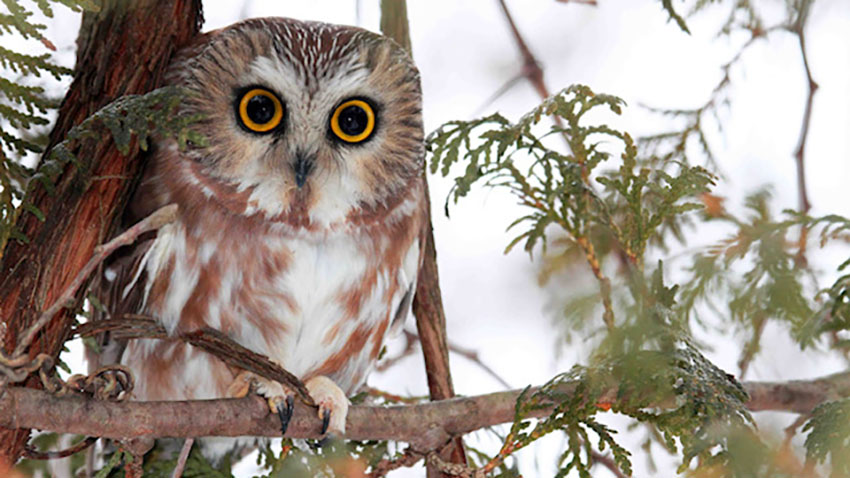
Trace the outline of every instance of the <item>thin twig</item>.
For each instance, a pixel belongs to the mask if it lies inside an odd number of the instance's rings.
[[[178,457],[177,463],[172,473],[171,478],[181,478],[185,465],[194,442],[194,438],[187,438],[184,442],[183,446]]]
[[[78,290],[96,268],[113,252],[123,246],[131,244],[141,235],[147,232],[156,230],[174,221],[178,210],[178,205],[172,204],[159,209],[104,245],[95,247],[92,256],[88,262],[78,273],[74,279],[63,291],[56,301],[41,314],[36,322],[32,324],[22,336],[21,340],[16,347],[12,357],[23,355],[35,336],[60,310],[68,305],[73,299]]]
[[[504,0],[499,0],[500,7],[508,23],[513,37],[523,59],[523,64],[521,72],[523,76],[527,78],[541,98],[545,98],[549,96],[549,91],[545,83],[544,78],[543,71],[519,30]],[[555,119],[560,120],[557,116]]]
[[[798,209],[800,213],[807,214],[811,208],[811,204],[809,200],[805,172],[805,150],[811,121],[814,96],[819,86],[813,78],[808,59],[804,29],[811,1],[803,1],[799,7],[798,17],[791,30],[797,37],[807,81],[808,89],[800,134],[795,154],[798,188]],[[800,231],[799,246],[796,258],[798,265],[806,265],[805,255],[808,232],[807,226],[802,226]]]
[[[603,320],[608,330],[613,330],[615,326],[615,320],[611,295],[611,288],[610,281],[603,273],[592,243],[587,237],[582,236],[574,238],[576,242],[585,254],[585,257],[594,275],[597,279],[600,285],[600,293],[603,304]]]
[[[518,29],[504,0],[498,0],[524,61],[522,73],[530,81],[541,98],[545,100],[550,94],[543,77],[543,72]],[[603,273],[592,243],[586,236],[579,236],[574,238],[585,254],[586,259],[600,285],[600,293],[603,304],[603,321],[610,332],[615,326],[615,320],[611,298],[611,288],[610,281]],[[582,178],[588,190],[593,189],[586,166],[580,159]],[[553,116],[554,121],[557,127],[563,129],[564,125],[559,116]],[[568,135],[564,132],[562,136],[568,149],[572,149]],[[572,230],[569,226],[565,224],[565,230]],[[589,190],[583,193],[587,199]]]
[[[743,379],[746,374],[751,363],[760,348],[760,343],[767,321],[765,314],[758,314],[753,318],[754,326],[753,337],[745,344],[744,349],[738,362],[739,372],[739,378]]]
[[[306,405],[314,406],[315,404],[304,384],[297,377],[263,355],[252,351],[239,344],[221,332],[207,327],[170,337],[163,326],[153,318],[136,314],[126,314],[120,318],[86,323],[75,328],[72,334],[82,336],[91,336],[108,331],[116,338],[124,339],[137,338],[152,338],[164,340],[181,340],[212,354],[230,366],[249,371],[265,378],[276,381],[291,388]]]
[[[541,99],[545,99],[549,97],[549,90],[545,82],[543,70],[536,58],[531,51],[519,30],[504,0],[499,0],[500,7],[509,25],[512,35],[523,60],[523,64],[519,76],[527,78]],[[512,79],[504,86],[497,92],[499,96],[508,90],[516,82]],[[556,126],[563,129],[564,125],[562,119],[558,116],[554,116],[553,120]],[[563,137],[568,149],[572,149],[569,143],[569,139],[564,133]]]
[[[449,351],[461,356],[472,362],[484,371],[503,386],[506,389],[511,389],[510,384],[490,367],[480,359],[477,351],[459,346],[459,345],[449,342]]]
[[[29,446],[25,447],[24,456],[29,459],[42,460],[48,460],[66,458],[88,448],[98,440],[98,437],[85,437],[84,439],[70,447],[59,451],[49,451],[43,452]]]
[[[450,352],[457,354],[474,363],[499,383],[506,389],[511,389],[510,384],[485,363],[480,358],[477,351],[463,347],[449,341],[448,347]],[[406,341],[405,348],[398,355],[386,359],[377,366],[375,370],[382,371],[387,370],[400,361],[414,353],[416,344],[420,341],[418,334],[407,330],[403,330],[404,336]]]
[[[413,354],[416,349],[416,345],[419,341],[418,335],[405,330],[403,332],[406,343],[404,349],[399,354],[392,357],[387,357],[381,360],[377,365],[375,369],[377,371],[384,371],[392,367],[405,358]]]
[[[810,418],[810,414],[800,414],[789,426],[785,428],[785,438],[782,446],[790,447],[791,441],[796,434],[796,430],[806,422]]]
[[[590,454],[594,463],[598,463],[604,466],[614,475],[618,478],[628,478],[619,468],[613,459],[594,450],[591,450]]]
[[[525,78],[525,74],[521,73],[511,78],[500,87],[475,110],[472,116],[479,116],[485,112],[483,111],[487,108],[502,96],[509,91],[521,80]]]
[[[400,458],[392,459],[386,459],[382,460],[372,467],[372,471],[365,476],[368,478],[381,478],[391,471],[404,467],[411,467],[423,459],[424,455],[415,451],[410,447],[408,447]]]

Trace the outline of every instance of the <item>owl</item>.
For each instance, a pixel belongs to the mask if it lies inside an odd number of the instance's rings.
[[[328,432],[343,436],[349,397],[363,384],[387,337],[402,324],[410,308],[422,255],[427,220],[426,189],[422,175],[424,153],[419,74],[408,55],[391,40],[358,28],[280,18],[251,19],[204,35],[177,54],[167,72],[166,82],[187,92],[176,113],[200,117],[194,127],[207,141],[181,149],[173,139],[162,139],[155,143],[142,179],[127,209],[128,225],[169,203],[179,205],[178,219],[110,261],[100,281],[101,299],[113,317],[134,313],[156,318],[171,335],[211,326],[247,348],[265,355],[305,382]],[[134,400],[217,399],[242,394],[249,379],[286,426],[292,410],[292,392],[278,383],[242,374],[208,353],[178,341],[143,339],[107,345],[102,362],[112,359],[129,367],[135,376]]]

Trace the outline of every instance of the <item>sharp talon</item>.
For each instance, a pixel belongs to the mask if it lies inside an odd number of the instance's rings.
[[[322,412],[322,422],[321,435],[325,435],[328,429],[330,421],[331,411],[325,408]],[[322,446],[320,442],[318,446]]]
[[[321,439],[316,442],[316,446],[317,448],[321,448],[326,446],[333,441],[336,437],[332,434],[328,434],[328,435]]]
[[[284,402],[277,404],[277,413],[280,419],[281,425],[281,434],[285,435],[287,430],[294,411],[294,400],[293,396],[286,396]]]

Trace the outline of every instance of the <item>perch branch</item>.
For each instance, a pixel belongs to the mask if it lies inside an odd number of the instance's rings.
[[[252,395],[245,398],[193,401],[131,402],[108,402],[75,395],[57,397],[45,391],[15,387],[3,390],[0,396],[0,425],[11,428],[29,428],[111,438],[227,436],[279,436],[280,425],[277,417],[269,414],[267,405],[261,397]],[[483,428],[513,421],[516,401],[520,395],[521,389],[469,397],[461,397],[435,402],[384,407],[359,405],[352,406],[349,411],[345,438],[356,440],[391,440],[409,442],[415,451],[426,452],[443,446],[449,439]],[[742,384],[751,397],[746,406],[752,411],[785,411],[807,413],[820,403],[850,395],[850,371],[816,379],[784,382],[746,382]],[[313,408],[296,401],[296,409],[286,434],[293,438],[319,438],[322,425]],[[530,411],[528,418],[547,416],[552,411],[549,406]],[[563,384],[565,393],[573,391],[578,383]],[[616,388],[612,388],[606,396],[616,397]]]

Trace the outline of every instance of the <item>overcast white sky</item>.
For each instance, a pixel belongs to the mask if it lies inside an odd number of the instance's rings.
[[[508,0],[518,26],[545,70],[548,84],[553,91],[577,82],[623,98],[630,104],[621,118],[601,118],[636,136],[664,130],[664,121],[640,108],[639,104],[676,108],[702,105],[721,76],[720,66],[733,56],[746,36],[714,37],[728,10],[729,0],[688,21],[693,35],[686,35],[667,20],[658,0],[600,0],[597,7],[558,3],[554,0]],[[558,291],[537,286],[535,266],[522,251],[501,254],[510,237],[503,230],[521,212],[509,197],[497,191],[477,193],[453,208],[451,220],[441,214],[450,181],[431,176],[434,225],[450,340],[473,350],[514,387],[542,383],[581,360],[589,348],[580,340],[566,346],[557,343],[552,307],[545,306]],[[499,111],[513,120],[540,101],[525,81],[479,112],[489,97],[520,70],[519,56],[496,0],[410,0],[409,7],[414,55],[423,77],[425,128],[429,132],[444,122]],[[776,191],[775,210],[796,207],[797,197],[793,155],[800,129],[806,82],[795,37],[781,31],[752,46],[732,72],[732,106],[721,113],[725,134],[713,140],[725,178],[717,188],[733,209],[747,193],[768,184]],[[807,37],[812,73],[819,85],[806,155],[812,215],[834,213],[850,216],[847,188],[850,174],[850,4],[847,0],[820,0],[813,7]],[[358,25],[378,30],[378,1],[364,1],[358,16],[353,0],[317,0],[310,2],[205,1],[206,30],[223,27],[245,16],[282,16]],[[749,372],[748,379],[785,379],[811,377],[838,370],[843,363],[822,354],[800,353],[778,328],[767,329],[764,344],[765,350]],[[369,384],[397,393],[424,394],[428,393],[421,358],[417,353],[386,373],[371,376]],[[500,390],[500,385],[464,358],[452,357],[455,388],[459,394],[470,395]],[[524,476],[551,476],[560,438],[551,438],[537,448],[520,452]],[[60,10],[47,33],[70,63],[79,19]],[[739,343],[705,332],[699,337],[714,347],[708,356],[727,371],[736,372]],[[635,476],[654,476],[636,442],[643,434],[627,434],[624,443],[632,450]],[[784,0],[754,0],[767,16],[767,26],[782,18]],[[831,272],[842,256],[814,254],[814,265]],[[776,429],[790,417],[774,415],[763,419],[763,428]],[[673,476],[670,461],[657,454],[660,475]],[[485,437],[482,444],[494,453],[500,443]],[[422,476],[422,470],[406,470],[390,476]],[[620,417],[606,417],[609,423],[624,424]],[[611,476],[600,468],[597,477]]]

